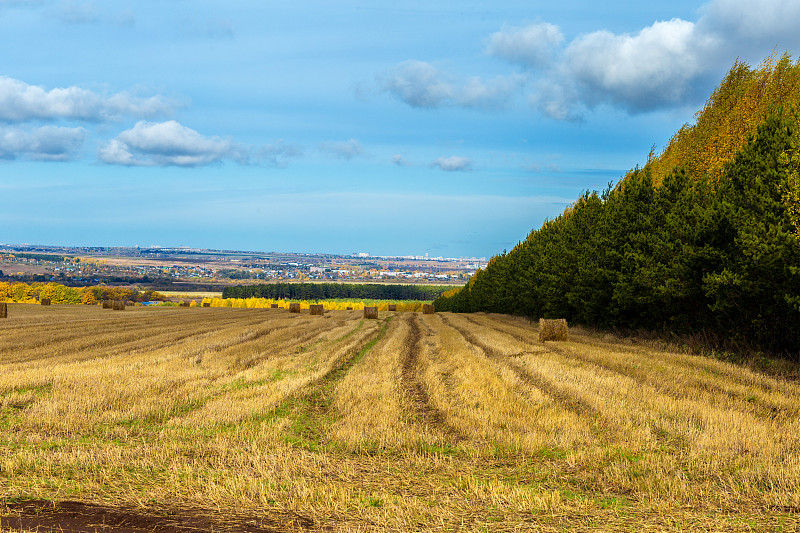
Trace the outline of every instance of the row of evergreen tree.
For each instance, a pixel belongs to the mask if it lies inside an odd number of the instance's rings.
[[[274,299],[315,300],[347,299],[356,300],[387,300],[396,301],[413,300],[430,301],[441,295],[448,288],[440,286],[389,284],[350,284],[328,283],[275,283],[273,284],[264,284],[227,287],[223,290],[223,298],[249,298],[253,297]]]
[[[536,317],[566,318],[570,321],[606,328],[662,330],[681,334],[710,333],[720,341],[744,344],[767,351],[797,354],[800,349],[800,244],[796,219],[800,162],[799,122],[795,113],[771,112],[716,179],[691,176],[681,169],[670,173],[656,186],[649,166],[631,171],[621,182],[601,193],[585,193],[563,214],[534,231],[510,252],[493,258],[485,270],[477,272],[464,289],[448,292],[434,302],[437,310],[461,312],[488,311]]]

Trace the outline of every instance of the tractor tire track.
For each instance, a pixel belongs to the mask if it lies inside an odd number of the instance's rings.
[[[427,427],[438,430],[456,440],[462,440],[463,436],[457,430],[446,423],[444,413],[434,405],[426,388],[420,378],[421,366],[420,355],[422,351],[422,333],[418,317],[414,314],[409,314],[408,324],[410,329],[409,339],[401,356],[401,384],[406,396],[410,401],[410,408],[414,413],[415,419]]]

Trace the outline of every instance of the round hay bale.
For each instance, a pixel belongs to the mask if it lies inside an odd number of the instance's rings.
[[[0,319],[8,318],[7,303],[4,302],[0,302]]]
[[[112,309],[115,310],[125,310],[125,302],[120,300],[114,300],[112,305]]]
[[[275,309],[277,309],[279,307],[278,304],[274,303],[272,304],[271,304],[270,308]]]
[[[104,299],[102,302],[102,308],[105,309],[111,309],[113,308],[113,304],[112,300],[108,299]]]
[[[540,329],[539,336],[539,342],[550,341],[568,341],[568,325],[566,319],[540,319],[539,324]]]
[[[388,307],[388,311],[397,311],[397,305],[395,304],[389,304]]]
[[[352,311],[353,309],[353,307],[349,306],[345,309],[348,311]]]
[[[43,298],[40,300],[40,304],[44,306],[48,306],[51,305],[51,299],[47,298]]]
[[[423,314],[434,314],[435,312],[435,308],[433,304],[423,304]]]
[[[369,319],[378,319],[378,307],[376,306],[365,306],[364,309],[364,318]]]
[[[324,315],[324,308],[322,304],[311,304],[309,308],[310,308],[310,314],[313,315],[318,315],[320,316]]]
[[[301,311],[301,304],[299,303],[290,303],[289,306],[289,311],[292,313],[300,313]]]
[[[211,307],[211,303],[209,302],[204,302],[202,305],[202,307],[206,308],[207,307]]]

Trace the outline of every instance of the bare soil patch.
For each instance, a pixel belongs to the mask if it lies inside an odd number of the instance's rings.
[[[80,533],[147,533],[224,532],[269,533],[295,530],[310,526],[309,520],[300,517],[288,517],[287,523],[282,526],[275,520],[260,518],[224,517],[214,516],[210,510],[145,512],[72,501],[54,502],[43,500],[26,500],[4,504],[0,516],[0,528],[4,531],[22,531]]]

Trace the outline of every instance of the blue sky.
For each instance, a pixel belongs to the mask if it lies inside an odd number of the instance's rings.
[[[755,66],[774,50],[795,55],[800,45],[800,2],[789,0],[730,0],[651,2],[426,1],[382,2],[145,0],[137,2],[65,0],[0,0],[0,242],[104,246],[183,246],[249,250],[341,253],[368,252],[375,255],[490,256],[509,248],[588,189],[601,189],[644,160],[654,144],[658,150],[692,117],[737,58]]]

